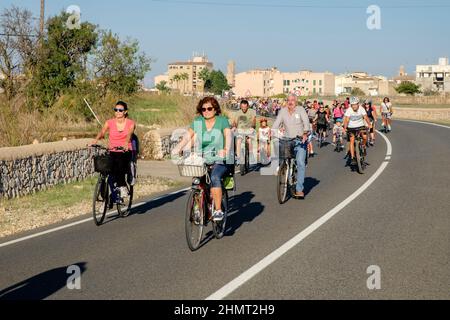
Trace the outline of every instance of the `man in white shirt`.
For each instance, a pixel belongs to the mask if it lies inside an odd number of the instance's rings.
[[[359,99],[356,97],[351,97],[350,102],[351,107],[347,109],[344,115],[344,131],[348,132],[350,143],[350,147],[351,161],[352,165],[356,165],[355,152],[354,146],[356,134],[361,133],[363,137],[363,147],[365,151],[367,141],[367,137],[366,128],[370,127],[371,123],[364,108],[359,105]]]

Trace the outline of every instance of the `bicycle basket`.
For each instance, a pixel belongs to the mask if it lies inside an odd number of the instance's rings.
[[[295,156],[293,142],[289,140],[284,140],[280,139],[279,142],[279,158],[282,159],[288,159],[295,158]]]
[[[181,163],[183,164],[178,164],[178,167],[180,176],[187,177],[201,177],[207,174],[207,170],[205,165],[193,165],[185,164]]]
[[[95,172],[106,174],[110,173],[112,170],[112,160],[110,156],[108,155],[96,155],[98,156],[94,156],[94,168]]]

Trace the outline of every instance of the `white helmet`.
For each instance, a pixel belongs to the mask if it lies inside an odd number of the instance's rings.
[[[352,96],[350,99],[350,103],[351,105],[358,104],[359,104],[360,101],[358,97]]]

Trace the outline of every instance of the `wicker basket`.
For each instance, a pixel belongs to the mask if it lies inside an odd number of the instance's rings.
[[[182,164],[178,164],[178,168],[179,170],[180,176],[187,177],[201,177],[207,174],[207,170],[205,165],[192,165]]]

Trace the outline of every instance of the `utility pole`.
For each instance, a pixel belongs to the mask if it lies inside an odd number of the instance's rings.
[[[41,0],[40,11],[40,30],[39,34],[40,40],[42,40],[44,31],[44,16],[45,4],[45,0]]]

